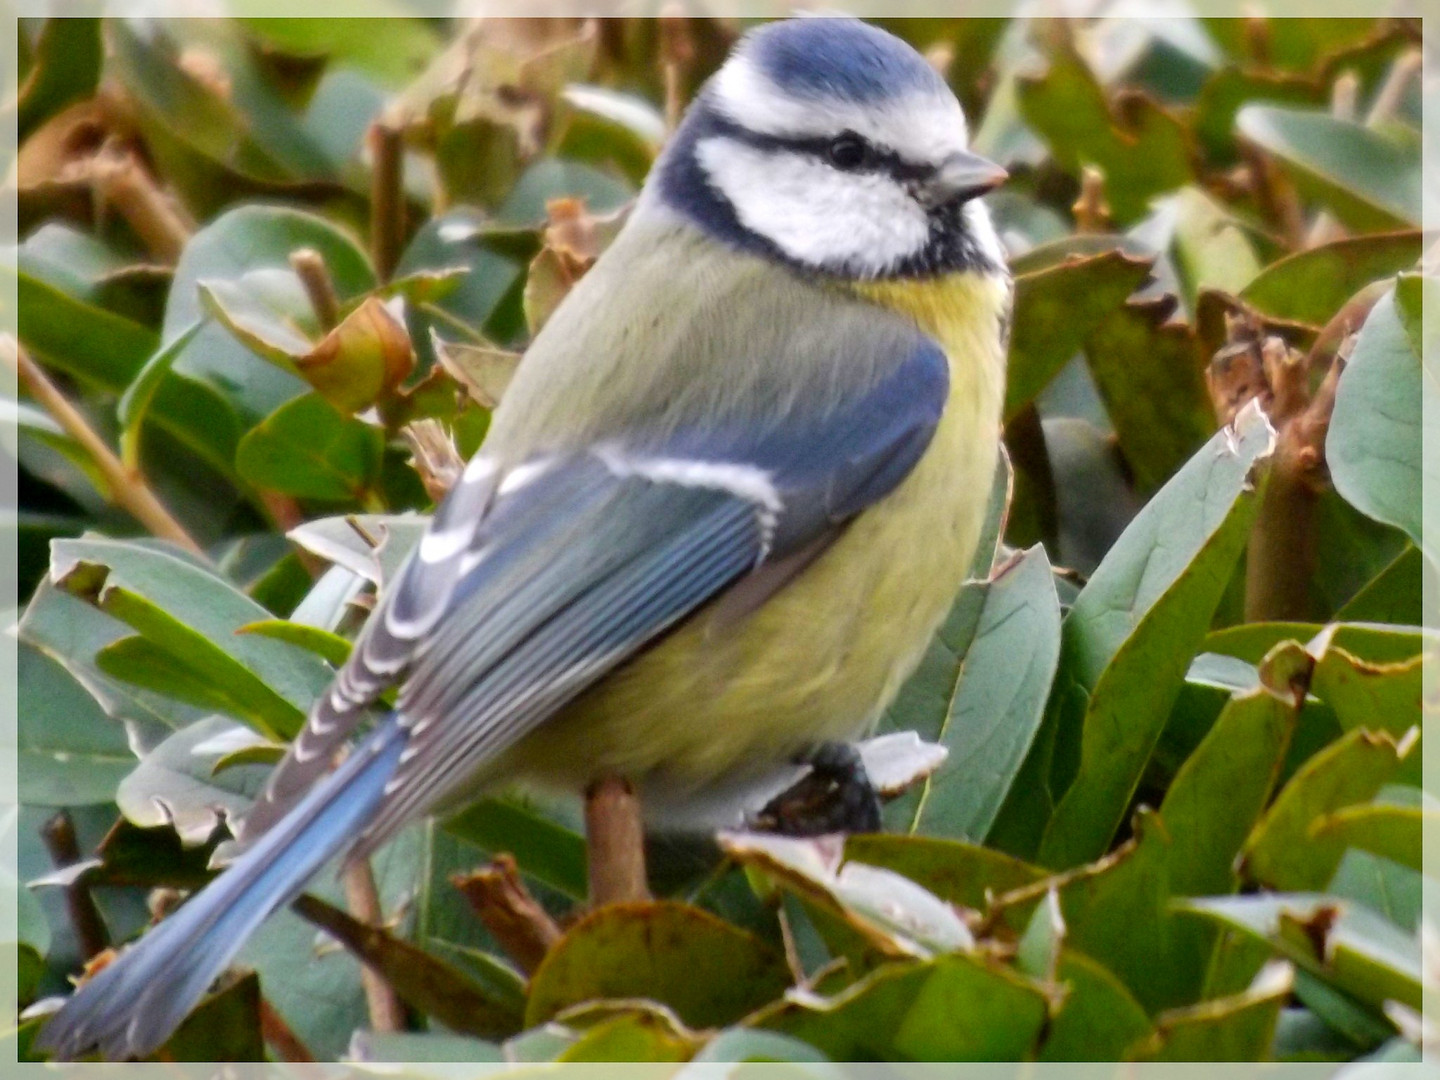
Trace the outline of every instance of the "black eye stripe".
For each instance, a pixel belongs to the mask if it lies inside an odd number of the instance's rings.
[[[715,127],[719,133],[757,149],[774,151],[781,150],[803,154],[832,165],[831,152],[838,138],[833,136],[786,137],[756,132],[722,118],[715,116]],[[855,134],[866,146],[866,161],[858,167],[845,170],[857,173],[883,173],[903,182],[922,181],[934,175],[934,166],[909,161],[891,149],[878,145]]]

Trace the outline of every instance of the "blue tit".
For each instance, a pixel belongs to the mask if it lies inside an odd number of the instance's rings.
[[[221,875],[78,991],[45,1028],[40,1043],[60,1055],[143,1056],[164,1042],[261,921],[335,858],[362,858],[416,818],[466,803],[491,784],[520,780],[574,791],[609,773],[633,782],[654,821],[682,824],[816,747],[865,734],[919,660],[967,572],[980,532],[997,457],[1011,288],[1003,250],[979,196],[1003,180],[1004,170],[969,151],[963,110],[938,74],[906,43],[851,18],[802,18],[750,31],[699,94],[657,162],[621,234],[558,308],[525,355],[484,443],[368,621],[354,649],[238,832],[239,855]],[[382,694],[399,684],[394,710],[333,765]]]

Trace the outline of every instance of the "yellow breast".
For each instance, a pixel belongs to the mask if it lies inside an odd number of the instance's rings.
[[[608,770],[675,791],[702,790],[720,779],[769,767],[827,739],[853,739],[873,724],[922,655],[968,571],[985,514],[997,454],[1004,379],[1004,350],[999,322],[1008,310],[1008,281],[965,273],[929,282],[879,282],[853,286],[859,296],[907,314],[943,346],[950,364],[950,391],[946,410],[925,455],[897,490],[855,520],[826,552],[766,603],[737,623],[721,623],[703,611],[644,654],[604,680],[507,758],[506,771],[572,787]]]

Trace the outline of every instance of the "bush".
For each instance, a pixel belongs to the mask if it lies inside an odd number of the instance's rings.
[[[313,897],[272,920],[162,1054],[181,1061],[353,1053],[366,1060],[1050,1060],[1419,1059],[1421,827],[1435,811],[1420,787],[1421,589],[1434,567],[1421,519],[1421,425],[1436,383],[1422,372],[1418,20],[895,21],[894,28],[946,68],[983,151],[1014,176],[991,201],[1017,276],[1002,465],[973,578],[881,727],[945,745],[946,764],[886,806],[887,833],[813,842],[750,835],[650,846],[655,903],[584,910],[586,855],[574,808],[506,794],[400,836],[372,860],[379,931],[330,906],[366,897],[364,876],[316,880]],[[674,117],[740,29],[733,21],[184,20],[158,24],[75,19],[23,24],[17,246],[21,399],[11,403],[19,465],[19,876],[21,1006],[62,991],[83,962],[201,883],[227,819],[247,807],[459,464],[478,447],[523,346],[612,236]],[[361,954],[404,1003],[399,1031],[377,1031],[356,960],[315,937],[314,922]],[[23,1057],[38,1021],[23,1013],[15,1037]],[[500,904],[521,928],[473,913]]]

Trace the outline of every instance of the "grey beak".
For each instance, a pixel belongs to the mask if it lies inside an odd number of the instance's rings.
[[[955,200],[965,200],[979,196],[997,187],[1009,177],[1007,171],[996,163],[967,151],[958,151],[947,157],[925,184],[932,205],[938,205]]]

